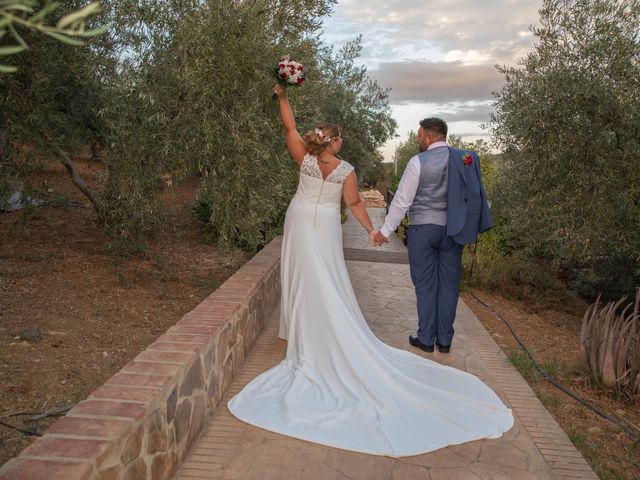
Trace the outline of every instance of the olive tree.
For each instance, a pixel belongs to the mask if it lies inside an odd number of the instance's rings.
[[[420,153],[416,131],[410,131],[406,140],[397,145],[393,156],[394,168],[394,172],[391,178],[390,184],[391,184],[390,188],[395,191],[410,159],[414,156]]]
[[[150,3],[141,11],[119,10],[125,18],[114,23],[128,25],[122,41],[129,42],[129,55],[122,63],[122,73],[113,88],[123,92],[105,112],[109,139],[109,182],[104,194],[109,206],[104,222],[108,229],[118,235],[133,238],[149,230],[155,214],[162,210],[156,200],[162,173],[171,175],[177,181],[193,174],[202,176],[198,212],[207,221],[214,238],[222,246],[239,246],[252,250],[260,242],[264,229],[279,223],[295,186],[297,170],[287,154],[276,103],[272,98],[274,79],[271,72],[281,54],[288,54],[305,65],[307,82],[301,87],[289,91],[300,129],[305,130],[325,119],[345,126],[346,157],[363,168],[376,160],[376,150],[394,125],[389,113],[385,92],[368,80],[362,69],[351,67],[360,47],[348,47],[334,54],[316,36],[322,18],[330,12],[333,2],[298,0],[285,3],[272,1],[203,3],[192,1]]]
[[[86,29],[83,19],[95,10],[80,9],[81,1],[68,1],[63,8],[52,9],[53,4],[48,4],[32,16],[22,17],[16,14],[4,17],[4,26],[13,34],[3,36],[2,43],[18,41],[22,48],[18,55],[12,56],[14,72],[0,76],[0,187],[0,209],[11,193],[17,189],[32,169],[52,158],[56,158],[64,164],[76,184],[94,204],[98,206],[98,197],[79,175],[73,160],[77,152],[100,135],[99,106],[104,98],[101,80],[104,65],[109,61],[108,45],[99,37],[84,46],[69,45],[69,38],[56,31],[96,32]],[[41,26],[45,12],[54,22],[57,18],[59,27]]]
[[[60,6],[60,2],[51,1],[43,5],[37,0],[2,0],[0,5],[0,56],[6,56],[18,54],[30,48],[28,43],[21,36],[16,28],[34,31],[47,35],[63,43],[74,45],[83,45],[81,38],[91,37],[102,34],[108,29],[110,25],[104,25],[98,28],[88,29],[86,23],[89,18],[100,11],[100,2],[93,2],[75,10],[68,11],[53,25],[46,23],[53,16]],[[17,66],[0,64],[0,74],[17,72]]]
[[[540,26],[532,29],[537,39],[535,49],[519,62],[518,66],[499,68],[505,77],[505,84],[496,94],[496,110],[492,117],[493,134],[504,155],[498,170],[495,207],[511,249],[533,256],[553,259],[570,270],[573,287],[583,294],[592,295],[599,289],[632,291],[640,279],[640,175],[637,156],[640,149],[640,2],[636,0],[545,0],[540,11]]]
[[[199,196],[216,241],[223,246],[239,245],[251,249],[259,242],[263,224],[278,215],[292,186],[293,171],[287,158],[276,110],[277,104],[272,98],[274,80],[270,73],[284,49],[306,64],[314,56],[307,37],[317,27],[319,18],[328,12],[331,2],[289,2],[286,7],[279,2],[170,2],[148,3],[143,10],[121,10],[119,15],[127,16],[129,36],[120,40],[129,43],[129,56],[123,61],[122,71],[114,85],[113,103],[105,111],[109,144],[108,160],[109,178],[103,198],[110,206],[103,220],[108,230],[118,236],[133,239],[149,231],[161,209],[157,200],[162,172],[178,180],[194,174],[203,177]]]
[[[334,53],[332,49],[323,48],[320,52],[320,74],[324,77],[318,98],[322,102],[321,111],[327,119],[344,127],[344,145],[341,155],[355,166],[361,182],[373,184],[384,179],[383,158],[380,149],[395,133],[397,125],[391,114],[389,102],[389,90],[383,88],[368,76],[366,66],[357,64],[362,48],[362,38],[359,36]]]
[[[288,54],[305,65],[308,82],[301,88],[289,90],[301,131],[325,120],[341,124],[345,130],[345,157],[356,165],[361,177],[373,177],[381,158],[377,150],[396,127],[389,111],[387,92],[369,79],[365,68],[353,66],[361,49],[358,39],[336,52],[324,45],[317,32],[323,19],[330,13],[335,1],[292,0],[286,3],[274,0],[204,2],[200,0],[105,0],[99,21],[115,26],[90,44],[90,48],[63,45],[28,28],[21,38],[34,47],[16,56],[18,72],[0,78],[0,84],[9,94],[1,97],[1,125],[11,138],[2,156],[3,185],[8,185],[23,169],[36,164],[37,159],[25,161],[22,145],[34,146],[33,155],[43,158],[54,152],[67,167],[76,182],[95,205],[99,221],[121,252],[143,247],[145,238],[161,224],[164,209],[158,197],[168,176],[175,183],[197,174],[202,180],[199,192],[198,211],[218,245],[253,249],[262,239],[265,230],[279,225],[296,183],[297,171],[286,150],[276,102],[272,97],[274,79],[271,72],[281,54]],[[106,179],[99,192],[91,190],[74,171],[74,153],[98,134],[105,147]],[[79,10],[81,1],[72,1],[50,18],[53,22]],[[82,31],[85,24],[72,22],[71,26]]]

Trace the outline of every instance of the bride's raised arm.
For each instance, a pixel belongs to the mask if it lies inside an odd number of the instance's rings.
[[[300,167],[307,152],[308,154],[306,145],[303,139],[297,130],[294,116],[286,94],[286,89],[279,84],[275,84],[275,92],[279,99],[280,114],[285,131],[285,135],[288,149],[291,156]]]

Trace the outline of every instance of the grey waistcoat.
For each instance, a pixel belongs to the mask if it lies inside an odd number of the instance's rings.
[[[408,211],[410,225],[432,224],[445,226],[447,222],[447,179],[449,159],[449,148],[439,147],[418,154],[421,169],[418,187],[414,200]]]

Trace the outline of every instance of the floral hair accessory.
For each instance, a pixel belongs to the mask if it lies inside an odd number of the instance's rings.
[[[316,128],[315,131],[316,135],[325,143],[328,143],[332,141],[333,139],[333,137],[325,137],[321,129],[320,128]]]

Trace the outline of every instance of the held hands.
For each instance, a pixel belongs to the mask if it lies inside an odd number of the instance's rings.
[[[369,239],[372,245],[375,246],[380,246],[385,243],[389,242],[388,238],[383,235],[383,234],[376,230],[374,230],[369,233]]]

